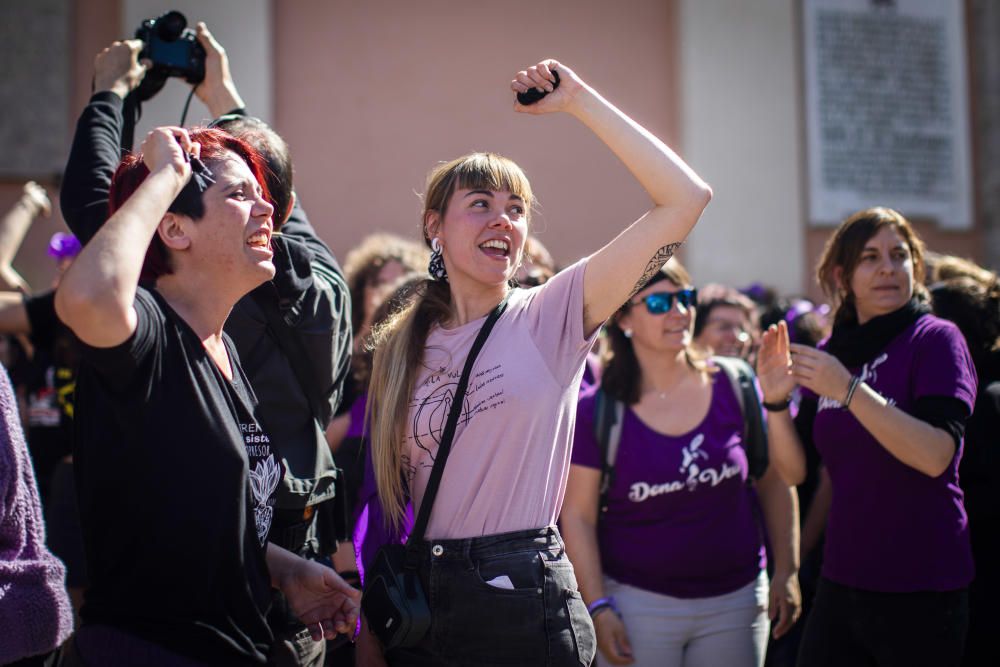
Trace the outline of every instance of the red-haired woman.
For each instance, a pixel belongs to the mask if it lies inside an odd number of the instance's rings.
[[[280,460],[255,416],[255,399],[222,326],[235,301],[274,274],[270,244],[273,208],[262,187],[262,160],[249,145],[220,131],[159,128],[147,135],[140,154],[127,157],[112,179],[111,216],[68,270],[56,294],[56,312],[83,343],[77,392],[75,460],[90,582],[82,611],[83,624],[71,649],[71,664],[168,665],[225,664],[265,664],[272,639],[266,620],[272,586],[280,588],[303,621],[314,625],[314,637],[348,629],[356,615],[356,595],[330,570],[267,543],[277,485],[282,475]]]
[[[790,393],[796,382],[819,398],[812,437],[829,473],[833,489],[820,584],[800,647],[799,664],[810,667],[827,665],[936,666],[959,665],[968,619],[968,586],[974,575],[967,520],[957,473],[962,451],[964,427],[976,399],[977,376],[965,341],[956,326],[930,314],[923,282],[923,244],[903,215],[884,207],[859,211],[842,224],[827,243],[817,273],[822,287],[838,303],[832,335],[819,349],[789,343],[784,324],[768,329],[759,358],[759,372]],[[772,446],[772,459],[792,484],[805,474],[802,448]]]

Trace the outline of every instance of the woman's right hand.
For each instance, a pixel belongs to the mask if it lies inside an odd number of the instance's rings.
[[[95,58],[94,92],[111,91],[123,99],[140,84],[145,75],[150,64],[148,60],[139,61],[139,55],[143,47],[143,42],[136,39],[121,41],[115,41],[108,47],[102,50]]]
[[[612,610],[605,610],[595,616],[593,620],[599,649],[604,657],[611,663],[617,665],[626,665],[634,663],[634,659],[627,631],[621,618]]]
[[[791,371],[792,362],[787,324],[782,321],[775,325],[771,325],[763,334],[762,344],[757,357],[757,374],[765,402],[778,403],[785,400],[792,392],[796,385],[796,381]]]
[[[190,159],[200,157],[200,144],[191,141],[188,131],[179,127],[166,126],[156,128],[148,133],[140,149],[145,164],[152,174],[164,169],[170,169],[177,174],[181,186],[186,184],[191,174]]]
[[[570,111],[578,99],[581,92],[585,90],[585,84],[571,69],[552,59],[547,59],[517,73],[510,86],[515,94],[528,92],[531,88],[538,88],[549,92],[534,104],[523,105],[515,100],[514,110],[521,113],[542,114],[564,111]],[[552,88],[555,81],[553,71],[558,71],[560,79],[558,88]]]

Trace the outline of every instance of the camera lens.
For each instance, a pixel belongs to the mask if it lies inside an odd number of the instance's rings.
[[[165,42],[172,42],[177,40],[181,35],[187,26],[187,22],[185,16],[178,11],[173,10],[164,14],[155,21],[154,25],[160,39]]]

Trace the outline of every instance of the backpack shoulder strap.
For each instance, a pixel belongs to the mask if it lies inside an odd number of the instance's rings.
[[[721,370],[726,376],[730,384],[737,399],[740,409],[745,421],[746,409],[746,398],[743,387],[742,380],[742,370],[739,366],[740,361],[729,357],[713,356],[710,361]]]
[[[621,433],[624,414],[624,403],[607,395],[601,387],[595,395],[595,407],[594,434],[600,448],[602,459],[601,477],[599,491],[600,495],[598,509],[600,517],[606,511],[609,491],[614,479],[614,470],[617,453],[621,438]]]
[[[765,473],[769,462],[767,436],[763,421],[762,408],[754,383],[755,374],[750,364],[741,359],[725,357],[713,357],[712,362],[726,374],[739,403],[744,422],[743,443],[749,466],[749,480],[757,480]]]

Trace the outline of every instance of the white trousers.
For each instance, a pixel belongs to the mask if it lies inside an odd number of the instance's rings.
[[[734,592],[710,598],[682,599],[644,590],[605,578],[605,595],[614,596],[623,618],[635,659],[634,667],[763,667],[770,626],[767,612],[769,586],[766,573],[762,571],[756,580]],[[597,663],[601,667],[610,666],[599,653]]]

